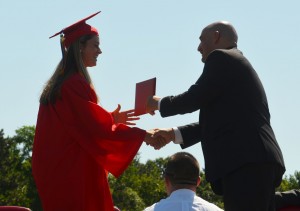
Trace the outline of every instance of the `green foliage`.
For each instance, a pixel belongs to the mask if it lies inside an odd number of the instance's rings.
[[[142,211],[145,206],[144,202],[143,201],[140,197],[137,192],[128,187],[119,188],[115,189],[113,196],[114,201],[118,201],[119,202],[117,205],[118,208],[123,208],[120,210],[125,211]]]
[[[42,210],[41,205],[36,189],[31,172],[31,156],[33,140],[35,130],[34,126],[25,126],[15,131],[16,135],[10,139],[10,137],[4,138],[3,130],[0,131],[0,206],[5,205],[9,205],[29,207],[33,210]]]
[[[120,200],[120,197],[118,197],[119,192],[120,192],[127,187],[135,191],[140,197],[145,207],[145,206],[149,206],[163,198],[167,197],[166,196],[163,179],[161,176],[162,169],[166,162],[166,159],[159,158],[154,161],[147,161],[146,164],[141,164],[139,161],[139,156],[136,156],[132,163],[122,175],[117,179],[109,177],[110,186],[112,190],[113,199],[115,204],[122,210],[142,210],[135,207],[128,207],[127,204],[124,204],[124,199]]]
[[[33,126],[25,126],[21,128],[16,130],[16,135],[12,138],[13,142],[18,144],[19,148],[21,149],[19,154],[21,158],[23,161],[27,160],[31,160],[31,156],[33,144],[34,137],[35,131],[35,127]]]
[[[280,186],[275,190],[277,191],[281,191],[279,192],[287,191],[293,189],[300,189],[300,171],[295,171],[294,175],[285,176],[282,181]]]
[[[0,129],[0,206],[7,205],[23,206],[28,207],[35,211],[42,211],[41,204],[31,172],[31,155],[35,130],[34,126],[25,126],[15,131],[16,135],[12,137],[4,137],[4,132]],[[138,154],[131,164],[123,174],[117,179],[110,175],[109,180],[110,185],[114,202],[122,211],[138,211],[142,210],[146,207],[167,197],[162,176],[162,172],[169,158],[160,158],[153,160],[149,160],[144,164],[140,162]],[[201,183],[197,190],[197,195],[208,201],[213,203],[222,208],[224,207],[223,202],[221,197],[214,194],[209,183],[205,179],[205,175],[201,171]],[[285,191],[293,189],[300,189],[300,172],[296,171],[294,175],[285,176],[280,186],[276,191]]]
[[[19,202],[23,202],[27,204],[24,200],[24,187],[23,176],[21,173],[23,169],[22,163],[22,159],[20,159],[20,151],[17,147],[17,143],[12,140],[13,139],[8,138],[4,138],[3,129],[0,132],[0,173],[1,171],[0,178],[0,185],[1,189],[0,198],[0,205],[11,204],[18,204]]]

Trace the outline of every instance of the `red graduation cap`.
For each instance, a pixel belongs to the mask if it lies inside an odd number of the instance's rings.
[[[67,27],[63,29],[59,32],[49,37],[49,39],[56,36],[60,34],[63,34],[64,36],[64,46],[67,48],[76,40],[81,37],[81,36],[90,34],[99,35],[97,29],[85,23],[85,21],[93,17],[101,12],[102,11],[99,11]]]

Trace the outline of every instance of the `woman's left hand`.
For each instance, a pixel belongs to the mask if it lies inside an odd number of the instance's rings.
[[[134,115],[134,109],[121,112],[120,113],[121,107],[121,106],[119,103],[118,106],[112,113],[113,119],[114,117],[114,121],[117,125],[117,123],[122,123],[128,125],[136,125],[133,121],[139,120],[140,118]]]

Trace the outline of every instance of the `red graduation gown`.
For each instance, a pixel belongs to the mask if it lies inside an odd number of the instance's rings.
[[[44,211],[113,211],[113,204],[107,178],[108,171],[117,177],[126,169],[138,151],[144,139],[146,133],[143,129],[129,127],[123,124],[114,124],[112,115],[97,104],[95,92],[80,74],[75,74],[65,81],[61,89],[61,99],[57,100],[54,105],[40,105],[37,122],[33,149],[32,164],[33,174],[42,203]]]

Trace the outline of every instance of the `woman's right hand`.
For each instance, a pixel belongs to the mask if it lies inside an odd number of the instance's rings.
[[[128,125],[136,125],[133,121],[139,120],[140,118],[134,115],[134,109],[130,110],[128,110],[120,112],[121,108],[121,106],[119,103],[118,106],[112,113],[113,119],[114,117],[114,122],[115,124],[120,123]]]

